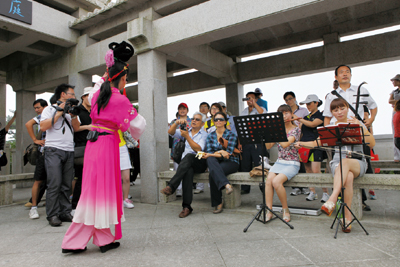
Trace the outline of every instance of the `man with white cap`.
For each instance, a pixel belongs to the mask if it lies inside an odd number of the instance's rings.
[[[267,101],[262,99],[261,97],[263,96],[262,90],[260,88],[256,88],[255,91],[256,95],[257,103],[260,107],[264,107],[268,113],[268,103]]]
[[[82,178],[83,168],[83,158],[86,145],[88,132],[91,130],[91,119],[90,114],[91,108],[91,104],[88,99],[89,94],[94,87],[86,87],[83,91],[81,98],[82,102],[78,107],[80,111],[77,119],[81,123],[78,131],[74,132],[74,138],[75,148],[74,163],[75,175],[74,179],[75,185],[73,191],[72,206],[72,210],[71,214],[73,215],[75,211],[77,205],[81,194]]]

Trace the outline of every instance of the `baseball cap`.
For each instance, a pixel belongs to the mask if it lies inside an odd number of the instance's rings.
[[[222,107],[226,107],[226,104],[225,103],[221,101],[222,102],[218,102]]]
[[[391,81],[395,80],[399,80],[400,82],[400,74],[397,74],[396,76],[391,79]]]
[[[182,104],[181,102],[178,106],[178,109],[182,106],[188,109],[188,108],[187,104],[182,102]]]
[[[262,94],[262,90],[260,88],[256,88],[255,91],[255,93]]]
[[[318,102],[320,101],[317,95],[313,94],[309,95],[308,95],[305,100],[300,102],[301,106],[302,105],[313,102]]]
[[[89,94],[92,89],[93,91],[93,87],[85,87],[83,91],[82,97],[83,96],[88,95]]]

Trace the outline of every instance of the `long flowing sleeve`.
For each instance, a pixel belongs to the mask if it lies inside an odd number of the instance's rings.
[[[89,93],[88,99],[89,103],[91,103],[93,96],[96,92],[100,90],[101,86],[105,81],[105,80],[103,77],[98,80],[100,81],[97,81],[93,88]]]

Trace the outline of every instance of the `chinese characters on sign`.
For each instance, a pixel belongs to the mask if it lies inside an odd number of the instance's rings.
[[[17,20],[30,24],[32,24],[32,2],[29,0],[0,0],[0,15],[1,15]]]
[[[21,14],[20,5],[21,1],[16,0],[12,0],[11,2],[11,6],[9,12],[10,14],[12,11],[12,14],[16,14],[22,17],[25,17]]]

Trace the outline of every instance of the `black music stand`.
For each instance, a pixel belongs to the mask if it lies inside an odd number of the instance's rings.
[[[234,122],[241,145],[250,144],[260,144],[263,148],[263,155],[266,154],[265,142],[288,142],[287,138],[283,116],[284,115],[280,112],[272,113],[244,116],[239,116],[234,118]],[[262,207],[243,231],[246,232],[255,219],[256,220],[266,225],[266,209],[276,216],[269,221],[278,218],[292,229],[295,229],[292,225],[285,221],[280,217],[271,209],[266,206],[265,197],[265,183],[264,164],[264,160],[262,160],[262,181],[259,185],[262,187],[263,202]],[[260,219],[262,213],[264,219]]]
[[[340,202],[340,206],[333,222],[330,228],[332,229],[337,219],[338,222],[334,237],[336,240],[339,226],[340,224],[344,232],[354,221],[358,221],[357,222],[368,236],[369,234],[360,222],[352,211],[348,206],[344,197],[344,190],[342,166],[342,147],[350,145],[361,145],[365,142],[364,139],[364,132],[362,126],[351,126],[349,122],[346,126],[342,128],[338,127],[331,129],[324,127],[323,129],[319,129],[318,132],[320,136],[321,143],[324,143],[324,139],[325,140],[333,141],[331,140],[335,138],[336,144],[339,148],[339,162],[340,166],[341,182],[342,186],[341,189],[341,193],[342,201]],[[345,208],[350,211],[353,217],[350,223],[346,226],[345,212]],[[332,135],[329,137],[323,137],[323,132],[328,132]],[[360,129],[359,133],[355,133],[355,130],[357,130]],[[342,215],[343,221],[338,218]]]

